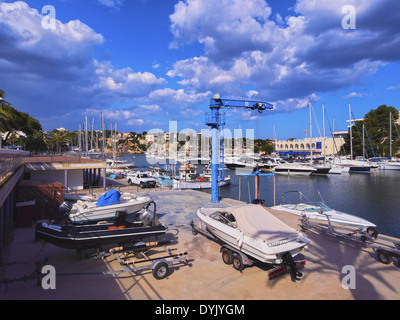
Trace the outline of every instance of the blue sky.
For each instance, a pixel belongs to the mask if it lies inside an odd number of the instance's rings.
[[[311,101],[319,126],[322,131],[322,105],[324,103],[330,123],[334,117],[337,130],[346,130],[349,102],[357,119],[384,103],[399,108],[398,101],[400,90],[400,2],[396,0],[319,0],[284,0],[84,0],[33,0],[29,1],[0,1],[0,88],[6,92],[6,98],[15,107],[40,120],[44,129],[50,130],[62,126],[75,131],[87,115],[90,125],[95,118],[95,128],[100,130],[100,113],[103,112],[108,128],[116,122],[121,131],[146,131],[159,128],[167,132],[170,121],[178,121],[178,131],[189,128],[199,132],[206,127],[204,114],[209,111],[209,101],[215,93],[220,93],[224,98],[267,101],[273,103],[274,110],[265,112],[257,118],[257,114],[243,109],[227,110],[227,128],[259,128],[255,137],[272,138],[274,125],[277,139],[304,138],[309,124],[308,101]],[[356,29],[343,29],[342,21],[348,12],[341,12],[344,5],[352,5],[355,9]],[[41,13],[45,4],[55,7],[56,20],[55,29],[43,28],[42,21],[49,12]],[[313,135],[318,135],[317,124],[313,121]]]

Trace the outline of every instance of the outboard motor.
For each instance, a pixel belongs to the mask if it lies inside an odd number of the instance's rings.
[[[154,222],[155,215],[154,211],[150,210],[147,207],[144,211],[139,214],[139,217],[142,222],[145,226],[152,226]]]
[[[68,213],[72,210],[73,204],[68,201],[64,201],[59,207],[59,212],[63,214],[67,213],[70,214]]]
[[[143,224],[147,226],[153,226],[157,224],[158,222],[156,218],[156,205],[154,201],[150,201],[148,205],[145,208],[144,212],[139,213],[139,217]],[[150,210],[149,209],[150,204],[153,204],[154,208],[154,211]]]
[[[55,215],[54,219],[54,223],[59,224],[68,224],[70,223],[69,214],[71,212],[73,205],[68,201],[64,201],[59,207],[59,213]]]

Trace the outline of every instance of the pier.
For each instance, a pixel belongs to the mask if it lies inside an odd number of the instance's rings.
[[[306,263],[301,281],[293,283],[288,274],[274,280],[268,280],[267,273],[270,266],[259,263],[240,272],[222,262],[219,244],[201,235],[194,236],[189,225],[199,207],[210,203],[210,194],[193,190],[146,190],[137,194],[149,194],[157,204],[159,219],[163,224],[167,224],[171,233],[176,234],[177,241],[170,246],[178,251],[187,251],[189,266],[173,267],[165,280],[156,280],[150,272],[112,276],[99,275],[98,273],[118,269],[118,262],[114,259],[82,261],[74,250],[65,250],[52,245],[34,241],[34,228],[17,229],[8,259],[9,265],[2,268],[5,278],[10,279],[31,273],[37,261],[48,258],[47,264],[54,266],[57,272],[70,274],[57,276],[56,290],[44,290],[33,281],[13,283],[0,290],[0,299],[37,299],[42,300],[77,299],[138,300],[330,300],[400,299],[399,268],[393,264],[385,265],[377,261],[371,249],[355,243],[328,238],[316,232],[307,232],[306,236],[311,240],[309,247],[302,255]],[[287,213],[272,211],[275,216],[294,228],[299,229],[298,217]],[[355,288],[345,288],[348,265],[353,266],[355,271]],[[237,200],[223,198],[222,203],[229,204],[238,203]],[[383,234],[379,236],[391,240]]]

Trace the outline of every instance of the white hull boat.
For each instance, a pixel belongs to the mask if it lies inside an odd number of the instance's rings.
[[[329,216],[330,221],[344,226],[362,228],[366,229],[368,231],[376,231],[377,226],[373,223],[369,221],[359,217],[350,214],[337,211],[329,207],[323,202],[301,202],[297,204],[282,204],[271,208],[273,209],[286,212],[300,216],[306,216],[312,219],[321,221],[328,222],[327,216]],[[294,192],[299,193],[303,198],[304,196],[301,192],[295,191],[290,191],[286,193]]]
[[[379,169],[384,170],[400,170],[400,162],[390,161],[386,161],[384,162],[379,162]]]
[[[70,204],[69,211],[69,217],[72,223],[90,223],[103,220],[113,219],[118,211],[122,211],[130,215],[134,214],[138,212],[148,205],[151,200],[151,197],[138,196],[131,194],[123,194],[117,201],[109,205],[99,205],[99,201],[86,201],[78,200],[75,204]]]
[[[284,163],[286,164],[281,164],[277,166],[273,169],[276,174],[285,175],[291,175],[308,176],[312,174],[317,172],[317,169],[314,168],[310,166],[304,165],[300,165],[288,163]]]
[[[206,181],[201,178],[196,179],[198,180],[191,180],[177,179],[173,179],[173,189],[211,189],[211,185],[212,185],[211,181]],[[219,181],[219,186],[225,186],[229,184],[230,182],[230,175],[223,180]]]
[[[289,252],[293,257],[302,251],[310,241],[298,231],[290,227],[272,215],[267,209],[262,206],[253,204],[242,204],[224,208],[202,208],[198,209],[197,214],[199,221],[199,228],[212,234],[212,235],[231,247],[245,254],[262,262],[274,264],[283,264],[282,257]]]

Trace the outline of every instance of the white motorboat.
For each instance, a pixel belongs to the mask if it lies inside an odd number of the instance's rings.
[[[363,228],[372,233],[372,232],[377,231],[375,224],[369,221],[359,217],[350,214],[337,211],[329,207],[323,202],[312,202],[307,199],[307,202],[302,202],[295,204],[283,204],[276,206],[271,207],[277,210],[286,212],[300,216],[304,216],[305,215],[311,219],[327,222],[328,221],[327,216],[329,216],[330,221],[344,226],[348,226],[352,227]],[[307,198],[299,191],[288,191],[283,194],[282,198],[285,199],[285,195],[289,193],[297,193],[301,198]]]
[[[116,190],[110,190],[96,201],[92,200],[86,201],[79,200],[73,204],[65,202],[61,205],[67,207],[69,212],[69,218],[72,223],[89,223],[104,220],[113,219],[118,211],[126,212],[129,215],[135,214],[141,210],[151,201],[151,197],[139,196],[129,193],[125,193],[122,195]]]
[[[249,170],[252,172],[256,169],[258,162],[257,158],[246,156],[243,156],[239,157],[226,157],[224,162],[226,167],[229,169],[233,170],[237,169],[242,170]]]
[[[298,231],[290,227],[272,215],[267,209],[260,205],[252,204],[241,204],[224,208],[202,208],[198,209],[197,214],[199,221],[199,229],[207,231],[227,245],[245,254],[262,262],[274,264],[281,264],[283,256],[288,252],[293,257],[302,251],[310,241]]]
[[[400,170],[400,161],[386,160],[388,161],[381,161],[376,163],[380,166],[378,168],[382,170]]]
[[[305,164],[289,163],[285,161],[281,160],[280,160],[278,165],[274,167],[273,171],[277,174],[284,175],[295,175],[308,176],[312,174],[317,172],[317,169],[309,165]]]
[[[197,167],[192,165],[181,165],[179,169],[179,179],[173,179],[173,189],[211,189],[212,184],[211,181],[211,173],[209,168],[204,168],[202,175],[197,172]],[[222,180],[218,181],[219,186],[225,186],[229,184],[231,179],[229,175]]]

